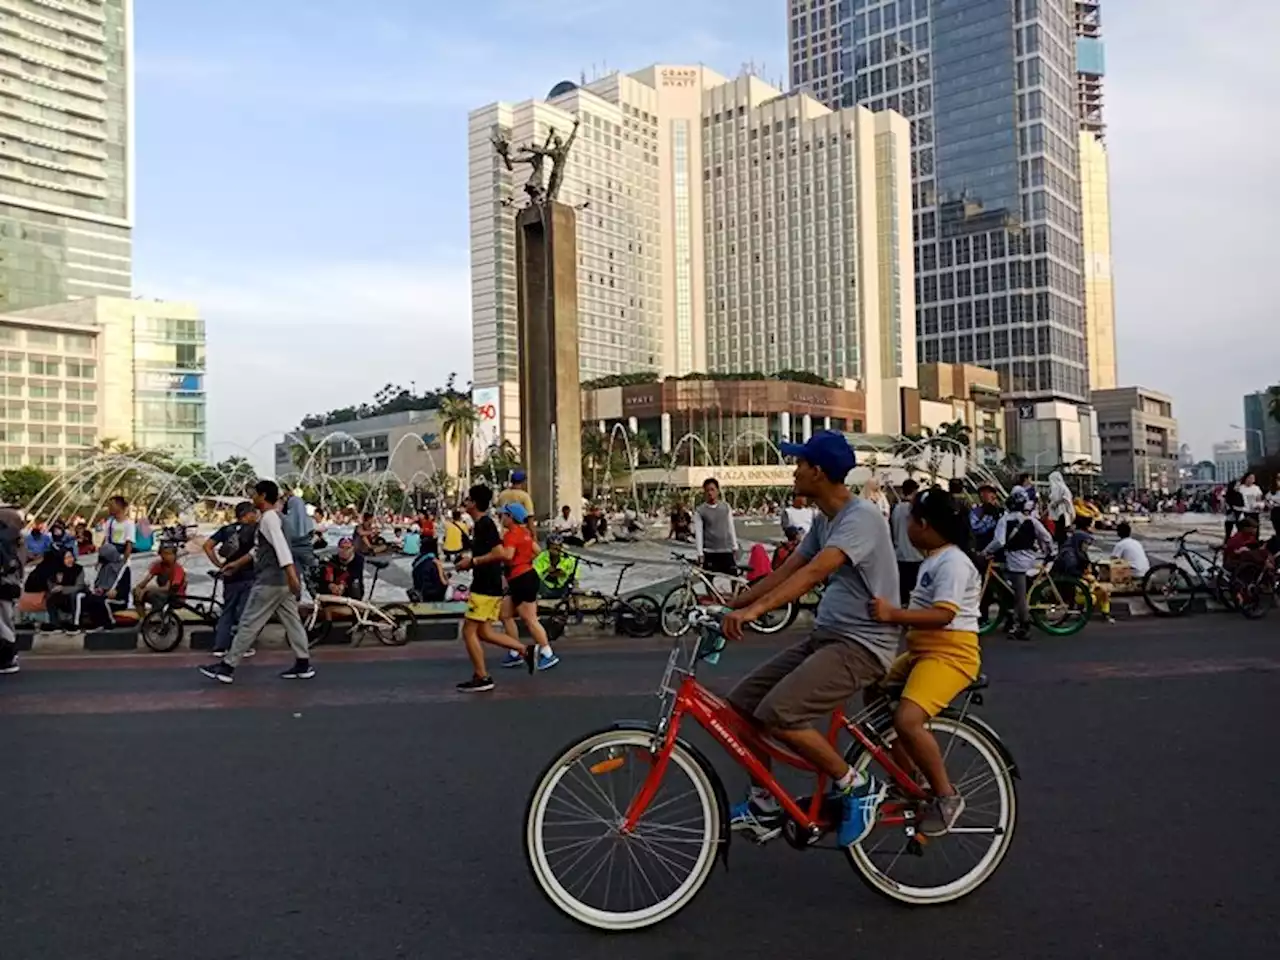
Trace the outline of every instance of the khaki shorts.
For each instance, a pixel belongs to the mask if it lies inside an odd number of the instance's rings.
[[[842,707],[857,692],[880,679],[886,671],[879,659],[860,643],[820,629],[814,631],[807,639],[781,652],[745,677],[728,695],[728,701],[735,709],[766,727],[776,729],[796,729],[804,727]]]

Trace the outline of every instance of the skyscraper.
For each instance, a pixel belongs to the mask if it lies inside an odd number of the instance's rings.
[[[132,0],[7,0],[0,8],[0,312],[59,301],[101,295],[128,297],[131,292],[131,230],[133,218],[132,146]]]
[[[808,370],[837,381],[856,380],[866,394],[867,430],[894,433],[900,428],[899,388],[916,385],[908,125],[900,116],[858,108],[833,111],[804,94],[788,95],[750,75],[731,80],[699,65],[655,65],[630,74],[615,73],[586,84],[559,83],[544,100],[492,104],[471,113],[469,127],[474,383],[497,408],[503,436],[517,441],[519,412],[513,202],[520,202],[522,169],[510,173],[492,150],[495,135],[524,144],[581,121],[559,198],[578,208],[580,373],[584,380],[616,374]]]
[[[1089,393],[1085,326],[1077,80],[1075,0],[789,0],[790,80],[833,106],[859,104],[901,112],[911,123],[918,340],[921,362],[972,362],[995,370],[1016,414],[1010,421],[1010,441],[1027,457],[1064,460],[1093,455],[1091,414],[1081,408]]]
[[[1109,210],[1109,161],[1104,139],[1103,86],[1105,67],[1100,0],[1076,0],[1077,107],[1080,125],[1080,168],[1085,319],[1090,386],[1094,391],[1117,387],[1116,339]]]

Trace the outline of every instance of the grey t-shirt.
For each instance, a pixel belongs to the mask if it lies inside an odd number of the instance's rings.
[[[901,632],[896,625],[879,623],[870,618],[869,605],[873,595],[895,599],[899,597],[899,576],[889,530],[877,506],[863,498],[853,497],[832,519],[817,511],[812,527],[799,547],[800,554],[810,560],[827,547],[839,549],[845,554],[846,562],[829,578],[816,613],[815,626],[862,644],[887,667],[897,653]]]
[[[924,558],[923,554],[912,544],[909,534],[911,511],[911,503],[907,501],[901,501],[893,507],[890,523],[896,559],[902,562],[922,562]]]

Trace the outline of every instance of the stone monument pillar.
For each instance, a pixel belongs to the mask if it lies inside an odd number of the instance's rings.
[[[568,504],[580,519],[582,507],[581,407],[578,338],[576,212],[572,206],[550,199],[523,209],[516,215],[517,311],[521,439],[521,454],[528,473],[529,487],[539,522],[558,514],[561,506]]]

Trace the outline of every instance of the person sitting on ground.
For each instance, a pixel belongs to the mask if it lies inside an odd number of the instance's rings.
[[[37,563],[48,553],[53,549],[53,537],[46,529],[42,521],[35,521],[24,539],[29,562]]]
[[[1054,564],[1054,573],[1065,577],[1081,579],[1087,584],[1093,595],[1095,607],[1105,620],[1113,622],[1111,614],[1111,584],[1103,583],[1097,578],[1088,549],[1096,542],[1093,533],[1093,518],[1089,516],[1077,516],[1074,521],[1074,529],[1062,545]]]
[[[357,553],[353,540],[349,537],[339,539],[338,550],[321,566],[319,578],[321,595],[360,600],[364,598],[364,557]]]
[[[891,597],[879,596],[871,599],[871,615],[877,621],[907,627],[906,650],[890,665],[882,685],[905,684],[893,721],[898,737],[891,752],[903,770],[918,770],[925,775],[933,796],[920,821],[920,833],[931,837],[948,832],[965,809],[965,800],[949,778],[942,753],[927,724],[979,675],[981,662],[978,637],[981,578],[962,545],[968,542],[968,524],[950,496],[937,486],[919,493],[911,503],[907,532],[916,548],[924,555],[907,609],[899,609]]]
[[[420,526],[416,523],[410,525],[401,542],[401,553],[407,556],[417,557],[422,552],[422,539]]]
[[[573,587],[577,577],[578,559],[563,550],[564,539],[554,534],[548,540],[547,549],[539,553],[532,565],[540,580],[539,596],[546,599],[562,599]]]
[[[96,547],[92,531],[86,523],[81,522],[77,524],[75,532],[77,551],[78,556],[84,556],[96,552]]]
[[[692,515],[683,502],[677,502],[672,509],[670,516],[670,526],[667,539],[673,539],[683,542],[691,542],[694,538],[692,527]]]
[[[446,598],[450,581],[449,575],[436,553],[423,552],[413,561],[411,571],[414,592],[418,602],[435,603],[443,602]]]
[[[379,552],[378,545],[381,538],[378,534],[378,526],[372,513],[364,512],[362,519],[353,532],[352,538],[355,552],[362,556],[371,556]]]
[[[98,564],[93,584],[83,601],[83,613],[94,631],[115,627],[115,612],[127,608],[131,591],[131,573],[119,547],[107,541],[98,550]]]
[[[608,535],[608,523],[599,504],[592,504],[583,520],[582,529],[582,538],[585,546],[605,540]]]
[[[60,520],[56,520],[50,525],[49,532],[53,549],[77,555],[77,541],[75,536],[67,531],[66,525]]]
[[[1139,580],[1145,577],[1150,568],[1150,563],[1143,545],[1133,537],[1131,524],[1123,520],[1117,527],[1117,533],[1120,539],[1113,548],[1111,557],[1127,562],[1134,578]]]
[[[74,553],[68,549],[60,552],[61,562],[59,569],[53,572],[49,580],[46,607],[49,618],[49,626],[50,630],[67,629],[73,630],[78,627],[79,599],[86,591],[84,570],[78,562]]]
[[[573,519],[571,506],[567,504],[562,506],[560,514],[552,520],[552,535],[560,538],[563,543],[578,546],[582,545],[580,525]]]
[[[185,595],[187,580],[185,570],[178,561],[176,545],[164,542],[160,547],[157,560],[151,565],[147,573],[134,590],[134,601],[140,619],[146,615],[148,606],[156,606]]]
[[[801,528],[789,525],[784,531],[785,540],[776,547],[772,559],[772,567],[775,571],[780,568],[799,546],[803,538]]]

